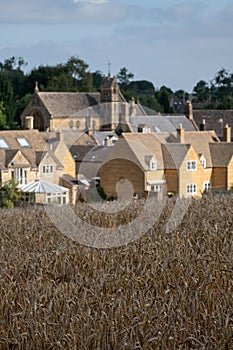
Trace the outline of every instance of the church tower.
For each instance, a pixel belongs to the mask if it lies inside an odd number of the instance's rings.
[[[124,123],[128,121],[128,105],[120,91],[119,86],[115,77],[111,77],[109,72],[108,76],[104,77],[101,84],[100,89],[101,98],[100,98],[102,114],[101,129],[106,131],[115,130],[119,123]]]

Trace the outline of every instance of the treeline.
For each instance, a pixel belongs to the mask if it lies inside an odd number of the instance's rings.
[[[88,64],[78,57],[72,56],[66,63],[62,63],[52,66],[41,66],[34,68],[28,73],[23,72],[28,63],[21,57],[17,58],[13,57],[6,59],[0,63],[0,129],[13,129],[20,128],[20,115],[30,99],[35,87],[35,82],[38,82],[40,91],[87,92],[99,91],[100,85],[104,75],[101,71],[90,72]],[[134,74],[128,71],[126,67],[122,67],[116,76],[122,92],[127,100],[133,97],[143,105],[155,111],[155,113],[173,113],[182,112],[184,101],[190,98],[189,92],[183,90],[173,91],[169,87],[163,86],[158,89],[155,88],[152,82],[146,80],[134,81]],[[191,97],[193,101],[205,108],[209,108],[228,109],[233,108],[233,74],[222,68],[211,82],[199,81],[193,89]]]

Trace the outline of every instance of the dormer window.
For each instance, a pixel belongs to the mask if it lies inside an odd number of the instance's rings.
[[[203,168],[206,168],[206,160],[204,156],[202,155],[201,154],[200,160],[203,166]]]
[[[142,130],[143,133],[150,133],[151,131],[152,130],[148,127],[143,127]]]
[[[150,162],[150,170],[151,170],[154,171],[152,170],[157,170],[157,162],[153,157]]]

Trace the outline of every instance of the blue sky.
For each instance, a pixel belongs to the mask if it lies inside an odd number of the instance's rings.
[[[117,74],[122,67],[126,67],[130,72],[134,73],[134,80],[145,79],[151,81],[157,89],[163,85],[175,90],[182,89],[191,92],[196,83],[202,79],[206,81],[211,80],[222,67],[233,72],[233,27],[232,23],[233,13],[233,0],[188,0],[184,1],[168,0],[127,0],[123,1],[111,0],[0,0],[0,61],[13,56],[17,57],[22,56],[28,63],[27,71],[39,65],[53,65],[59,63],[64,63],[72,56],[78,56],[89,64],[90,71],[100,70],[107,75],[109,60],[111,64],[111,75]]]

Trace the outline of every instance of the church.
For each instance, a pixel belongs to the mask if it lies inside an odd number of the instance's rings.
[[[36,82],[35,90],[30,101],[24,110],[21,115],[21,125],[23,129],[36,129],[40,131],[46,131],[50,132],[68,130],[91,131],[114,131],[119,127],[129,124],[129,117],[133,115],[147,115],[142,106],[133,99],[128,103],[125,99],[120,90],[119,86],[115,77],[111,77],[110,74],[103,78],[100,88],[100,92],[40,92]]]

